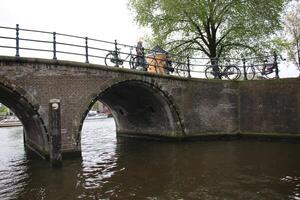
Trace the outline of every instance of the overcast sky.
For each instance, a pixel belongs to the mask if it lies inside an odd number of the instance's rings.
[[[133,20],[133,16],[127,7],[127,0],[47,0],[0,0],[0,26],[15,26],[15,24],[20,24],[20,27],[40,30],[53,31],[94,38],[112,41],[117,38],[120,42],[135,43],[139,37],[142,37],[142,33],[138,29]]]
[[[0,0],[0,26],[4,26],[15,27],[16,23],[22,28],[41,30],[53,32],[54,31],[58,32],[104,40],[113,41],[116,39],[121,43],[135,45],[138,39],[144,37],[145,33],[145,29],[140,29],[135,23],[133,19],[133,15],[129,10],[127,6],[128,0],[46,0]],[[295,67],[290,64],[289,67],[281,67],[280,75],[283,77],[289,77],[298,76],[298,72]]]

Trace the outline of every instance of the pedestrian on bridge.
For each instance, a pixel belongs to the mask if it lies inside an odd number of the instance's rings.
[[[142,67],[144,72],[145,71],[147,70],[147,62],[146,64],[144,49],[143,44],[141,40],[139,40],[136,47],[136,55],[137,55],[136,59],[137,57],[136,62],[136,67],[140,66],[141,67]]]

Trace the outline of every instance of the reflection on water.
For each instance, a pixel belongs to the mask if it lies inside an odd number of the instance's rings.
[[[21,126],[16,128],[1,128],[0,131],[0,199],[13,199],[17,198],[17,196],[22,190],[26,184],[29,176],[27,168],[27,160],[24,149],[23,142],[23,130]]]
[[[49,162],[27,157],[24,151],[21,128],[13,129],[0,129],[0,199],[78,199],[300,199],[300,143],[251,141],[204,141],[181,143],[120,139],[115,137],[115,127],[113,119],[103,119],[99,121],[92,121],[84,123],[82,138],[82,159],[72,159],[64,160],[63,169],[50,169]]]
[[[84,123],[82,141],[82,154],[83,160],[82,165],[82,169],[80,174],[78,183],[86,189],[96,189],[103,186],[103,179],[109,178],[116,172],[115,168],[117,163],[116,146],[115,126],[113,120],[109,118],[101,120],[101,124],[99,121],[88,121]],[[101,133],[98,131],[101,125]],[[80,197],[85,197],[84,195]]]

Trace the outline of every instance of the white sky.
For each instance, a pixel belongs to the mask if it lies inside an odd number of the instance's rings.
[[[14,25],[19,24],[21,28],[40,30],[63,33],[109,41],[113,42],[116,38],[119,43],[135,45],[138,39],[144,37],[145,33],[145,29],[140,29],[135,23],[133,19],[133,14],[131,14],[127,6],[128,0],[45,0],[0,0],[0,26],[16,27]],[[299,73],[293,65],[289,63],[289,67],[281,67],[280,74],[281,77],[293,77],[298,76]],[[24,55],[23,51],[20,56]],[[0,36],[2,30],[0,28]]]
[[[112,41],[117,38],[122,43],[136,43],[137,39],[142,36],[142,33],[135,24],[133,20],[133,16],[127,7],[127,0],[47,0],[0,0],[0,26],[14,26],[19,23],[21,28],[25,28],[49,31],[53,31],[70,34]]]

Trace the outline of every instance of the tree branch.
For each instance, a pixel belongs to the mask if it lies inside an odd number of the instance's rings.
[[[202,32],[201,29],[197,23],[195,22],[194,21],[188,14],[185,10],[184,13],[188,19],[189,19],[192,24],[196,29],[200,36],[200,38],[204,43],[207,47],[209,47],[209,43],[206,41],[205,37]]]

